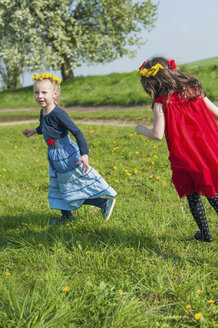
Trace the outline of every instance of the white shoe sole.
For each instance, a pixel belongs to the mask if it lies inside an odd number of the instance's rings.
[[[114,206],[116,202],[116,199],[114,199],[111,206],[109,213],[106,219],[105,218],[105,222],[108,221],[112,213]]]

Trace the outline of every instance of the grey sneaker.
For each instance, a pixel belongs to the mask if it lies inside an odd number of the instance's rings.
[[[107,200],[106,206],[105,210],[103,214],[104,214],[104,217],[105,221],[108,221],[112,213],[116,200],[117,199],[113,199],[111,198]]]

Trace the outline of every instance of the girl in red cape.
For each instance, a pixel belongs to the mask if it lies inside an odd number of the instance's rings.
[[[216,121],[218,118],[218,109],[206,96],[206,94],[199,82],[195,77],[180,70],[178,70],[174,60],[170,60],[160,57],[155,57],[143,63],[139,70],[142,85],[147,94],[151,95],[152,101],[152,107],[154,115],[154,125],[151,130],[140,124],[136,126],[136,132],[152,139],[161,140],[165,134],[169,152],[169,159],[171,163],[172,175],[172,181],[177,191],[180,198],[186,196],[188,201],[191,212],[199,228],[194,239],[212,243],[212,237],[209,229],[203,204],[200,195],[204,195],[218,214],[218,126]]]

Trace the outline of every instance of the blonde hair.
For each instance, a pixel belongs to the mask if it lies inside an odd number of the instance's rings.
[[[40,75],[39,76],[36,72],[31,79],[35,82],[34,83],[39,81],[48,80],[52,83],[53,86],[55,91],[58,91],[58,95],[54,101],[55,105],[56,104],[59,102],[60,96],[60,89],[61,79],[56,76],[53,75],[48,73],[43,73]]]

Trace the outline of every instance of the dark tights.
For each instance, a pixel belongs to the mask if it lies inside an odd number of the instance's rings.
[[[84,205],[88,205],[98,207],[102,210],[104,211],[104,210],[106,206],[107,199],[101,198],[96,198],[92,199],[86,199],[83,204]],[[62,215],[63,217],[68,219],[68,218],[72,217],[71,211],[65,210],[61,210]]]
[[[192,194],[194,195],[188,195],[187,198],[191,212],[200,230],[200,234],[196,234],[196,239],[200,239],[208,242],[212,241],[212,237],[210,233],[207,221],[204,207],[200,196],[196,193]],[[216,197],[213,197],[207,198],[209,202],[218,214],[218,193],[216,193]]]

